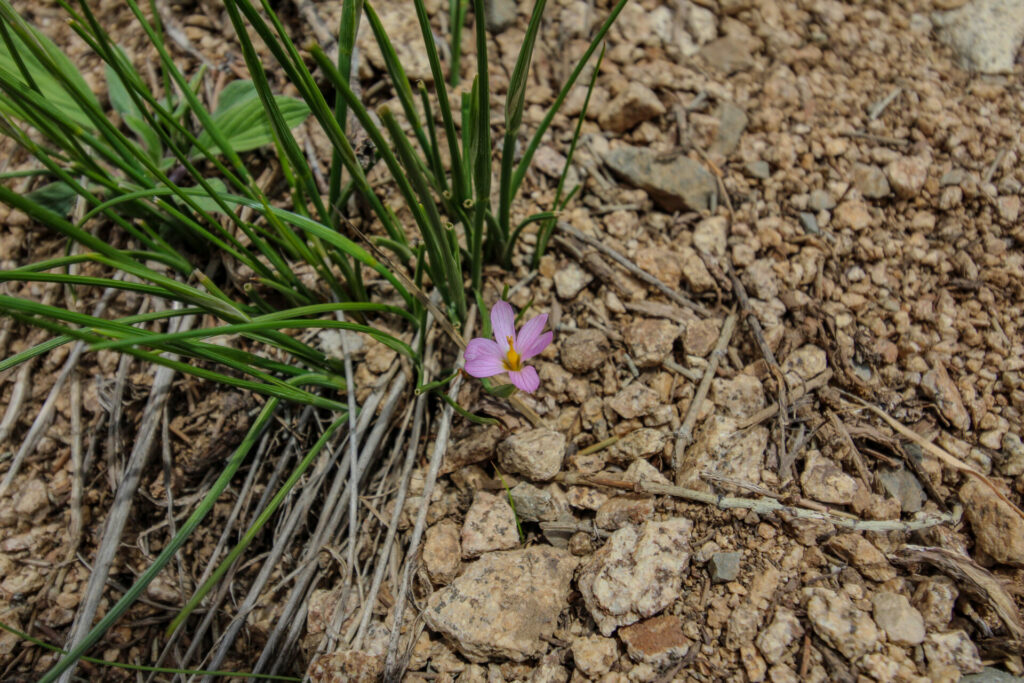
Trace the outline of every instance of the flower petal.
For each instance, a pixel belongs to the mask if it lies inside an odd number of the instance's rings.
[[[542,352],[552,342],[552,335],[550,331],[544,334],[541,333],[548,318],[547,314],[542,314],[533,318],[523,325],[517,336],[517,350],[524,361]]]
[[[464,352],[465,364],[465,371],[474,377],[480,378],[489,377],[505,372],[502,362],[504,355],[500,347],[494,340],[483,338],[475,338],[470,340]]]
[[[540,383],[540,379],[535,368],[531,366],[526,366],[520,371],[512,371],[508,373],[511,381],[517,388],[528,393],[534,393],[539,387]]]
[[[508,338],[512,339],[514,345],[516,340],[515,325],[515,316],[512,306],[506,301],[500,300],[495,303],[490,312],[491,324],[494,337],[501,349],[502,353],[508,352],[509,346]]]

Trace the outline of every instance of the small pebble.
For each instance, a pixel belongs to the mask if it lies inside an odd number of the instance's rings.
[[[736,552],[723,552],[715,553],[711,558],[709,564],[709,570],[711,577],[713,583],[722,583],[734,580],[738,576],[742,552],[734,551]]]

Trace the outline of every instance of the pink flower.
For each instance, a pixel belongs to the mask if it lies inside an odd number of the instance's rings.
[[[499,300],[492,308],[490,313],[491,325],[495,339],[475,338],[469,342],[464,352],[466,373],[478,378],[490,377],[507,371],[512,384],[525,392],[532,393],[538,389],[540,382],[537,372],[533,367],[522,364],[540,353],[552,342],[552,332],[541,333],[547,320],[547,314],[538,315],[524,324],[517,334],[515,328],[515,318],[513,308],[509,303]]]

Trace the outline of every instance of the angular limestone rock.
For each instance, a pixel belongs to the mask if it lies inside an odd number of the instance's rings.
[[[481,662],[494,658],[505,658],[519,662],[542,655],[547,649],[547,639],[553,635],[562,610],[567,607],[570,584],[578,560],[566,551],[550,547],[536,546],[527,549],[487,554],[472,564],[446,588],[432,594],[423,615],[429,627],[449,639],[462,654],[472,661]]]

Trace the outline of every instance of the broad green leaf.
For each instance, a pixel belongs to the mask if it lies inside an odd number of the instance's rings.
[[[29,48],[16,32],[13,26],[6,26],[6,33],[11,42],[0,40],[0,72],[17,82],[26,90],[32,89],[26,80],[15,56],[11,54],[11,46],[16,50],[21,63],[38,89],[39,93],[52,105],[55,111],[87,130],[96,130],[92,121],[64,84],[64,80],[69,81],[89,104],[99,110],[98,102],[78,70],[56,45],[41,33],[30,27],[24,27],[32,33],[35,41],[46,54],[48,65],[44,65]],[[31,119],[7,98],[0,96],[0,110],[13,116],[31,123]]]
[[[150,158],[155,162],[159,162],[162,158],[163,148],[158,133],[152,129],[145,119],[142,113],[130,95],[127,87],[114,69],[107,64],[105,68],[108,87],[108,95],[110,103],[114,110],[118,112],[127,126],[137,135],[144,146]],[[124,63],[129,64],[125,57]]]
[[[69,216],[77,195],[73,188],[62,181],[56,181],[47,184],[27,194],[27,198],[41,205],[62,216]]]
[[[225,138],[228,145],[237,153],[248,151],[273,142],[272,128],[251,81],[236,81],[227,86],[221,96],[221,103],[212,116],[212,122]],[[274,98],[289,128],[294,128],[303,122],[310,113],[310,107],[299,99],[278,95]],[[215,153],[222,152],[208,131],[204,130],[198,137],[199,143]]]
[[[212,213],[223,213],[223,212],[216,200],[201,186],[193,186],[195,187],[183,188],[183,191],[192,198],[195,203],[203,210]],[[227,189],[225,183],[218,178],[208,178],[207,183],[219,194],[223,195],[227,193]]]

